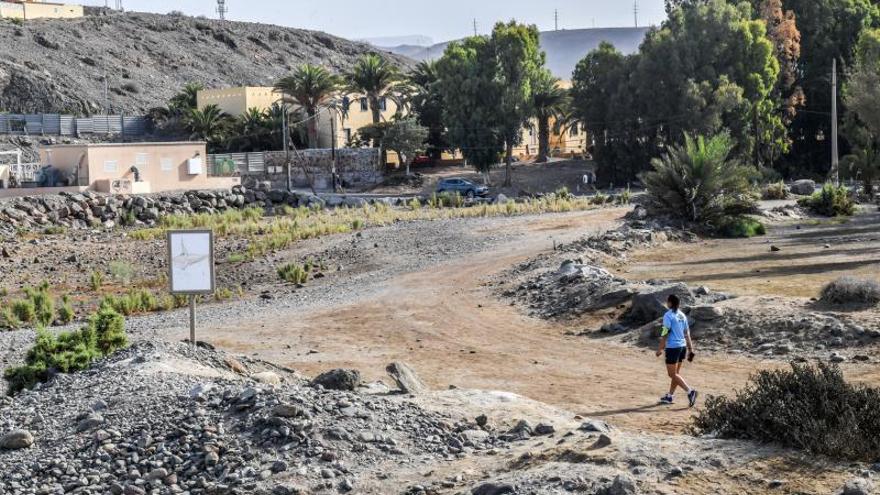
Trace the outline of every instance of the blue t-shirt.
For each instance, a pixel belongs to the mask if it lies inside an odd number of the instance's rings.
[[[667,336],[666,348],[678,348],[687,347],[686,336],[689,327],[687,317],[680,311],[668,310],[663,319],[663,326],[661,332],[661,336]]]

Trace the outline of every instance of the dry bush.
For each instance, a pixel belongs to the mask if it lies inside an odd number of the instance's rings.
[[[836,305],[856,304],[859,305],[875,305],[880,303],[880,283],[869,279],[864,279],[848,276],[844,276],[825,285],[822,290],[820,296],[820,301],[826,303]]]
[[[762,371],[752,376],[745,389],[738,392],[732,400],[724,396],[707,398],[705,407],[695,419],[692,428],[692,433],[717,435],[723,438],[747,439],[765,443],[774,443],[840,459],[874,461],[880,457],[880,390],[863,386],[856,386],[846,382],[838,366],[821,363],[816,366],[792,363],[790,370]]]

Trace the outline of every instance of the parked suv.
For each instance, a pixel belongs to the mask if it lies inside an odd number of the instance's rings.
[[[470,198],[473,198],[478,196],[483,197],[487,196],[489,192],[489,187],[478,185],[468,180],[459,178],[451,178],[449,179],[443,179],[438,183],[437,190],[438,193],[449,192],[457,192],[463,196]]]

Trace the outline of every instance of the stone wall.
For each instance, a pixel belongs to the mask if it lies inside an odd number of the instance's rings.
[[[364,188],[381,183],[384,178],[379,164],[379,150],[371,148],[349,148],[336,150],[336,171],[346,188]],[[290,152],[291,162],[291,175],[294,188],[308,188],[310,177],[316,190],[332,190],[331,167],[331,149],[309,149]],[[284,167],[287,155],[283,152],[269,152],[265,153],[266,170],[274,173],[267,173],[267,180],[271,181],[274,187],[286,187],[287,175]]]

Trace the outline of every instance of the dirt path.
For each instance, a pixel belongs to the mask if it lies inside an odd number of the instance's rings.
[[[312,374],[336,367],[355,367],[370,380],[385,379],[384,368],[390,361],[403,360],[411,364],[430,385],[439,389],[454,387],[510,391],[590,417],[601,417],[620,427],[641,431],[680,433],[689,422],[692,412],[682,405],[662,408],[655,404],[668,383],[661,362],[652,352],[618,344],[564,335],[566,331],[580,329],[529,317],[494,296],[485,281],[512,265],[551,248],[550,237],[561,242],[615,225],[623,210],[604,210],[565,216],[527,217],[514,225],[526,235],[503,243],[491,251],[462,256],[452,261],[387,279],[374,293],[340,305],[262,317],[207,328],[201,333],[216,345],[235,352],[247,353]],[[685,370],[686,377],[705,393],[727,393],[744,384],[749,374],[760,367],[780,366],[778,362],[719,354],[702,356]],[[862,367],[858,379],[880,382],[880,376]]]

